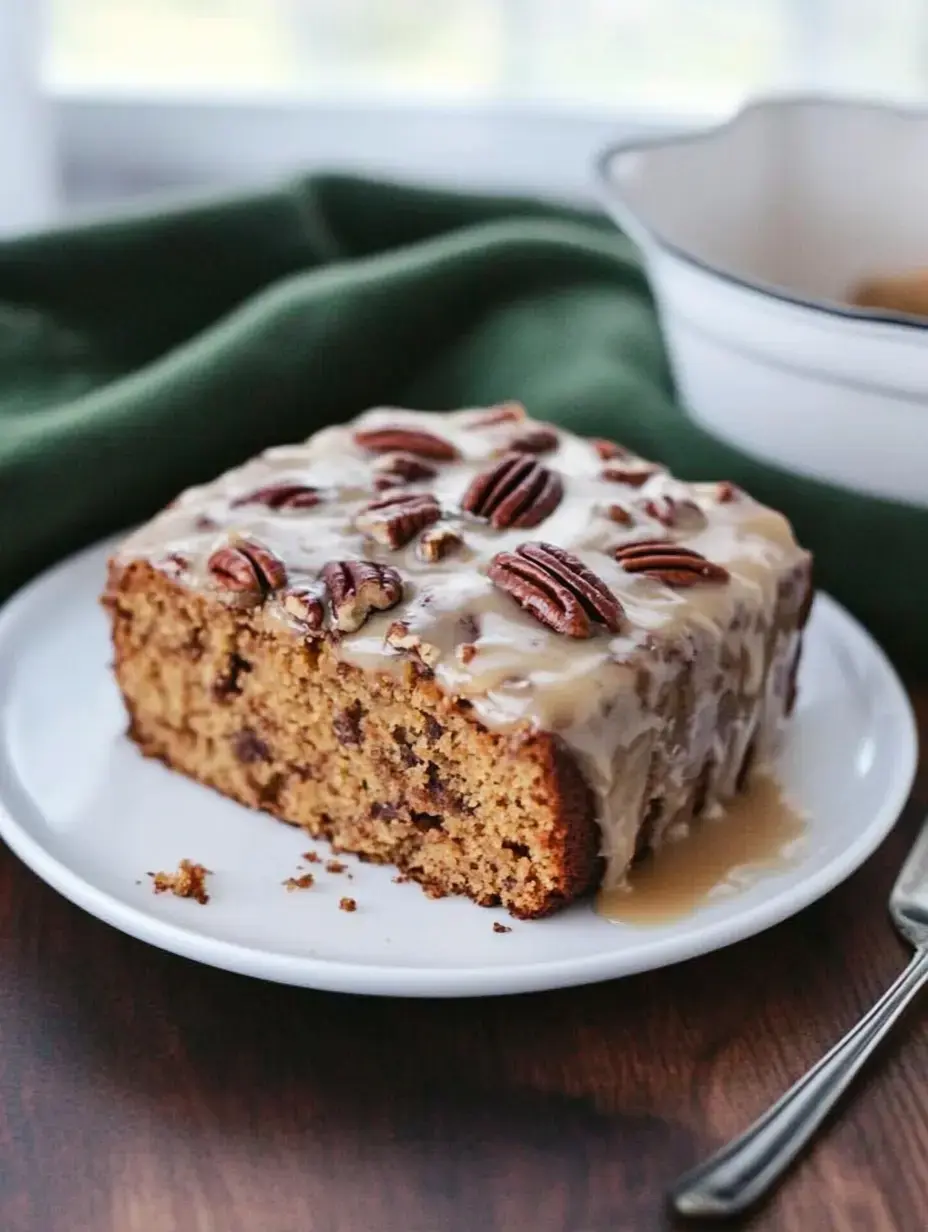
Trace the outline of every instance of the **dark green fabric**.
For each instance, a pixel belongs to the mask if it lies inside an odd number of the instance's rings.
[[[656,320],[633,246],[602,217],[522,200],[487,198],[320,176],[257,195],[34,236],[0,244],[0,508],[6,533],[0,551],[0,586],[7,590],[62,554],[106,533],[148,516],[185,485],[204,480],[270,443],[289,441],[376,403],[443,409],[520,397],[534,414],[583,432],[614,437],[689,478],[732,478],[759,498],[784,509],[817,557],[819,582],[853,609],[911,674],[928,672],[928,644],[923,613],[928,601],[928,512],[852,495],[763,465],[716,441],[687,419],[676,405]]]

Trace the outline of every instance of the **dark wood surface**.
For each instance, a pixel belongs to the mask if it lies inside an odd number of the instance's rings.
[[[928,759],[923,758],[918,787],[896,830],[866,867],[820,903],[762,936],[679,967],[600,986],[526,997],[456,1002],[394,1001],[319,994],[266,984],[194,965],[121,935],[57,897],[4,849],[0,855],[0,1230],[8,1232],[638,1232],[669,1227],[662,1194],[677,1174],[748,1123],[846,1029],[896,975],[907,956],[887,920],[885,902],[896,872],[928,806]],[[833,1123],[772,1203],[746,1226],[789,1232],[919,1232],[928,1227],[928,1037],[918,1008],[908,1015]],[[928,688],[913,690],[928,745]]]

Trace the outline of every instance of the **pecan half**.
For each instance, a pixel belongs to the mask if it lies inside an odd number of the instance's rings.
[[[556,431],[548,427],[542,426],[540,427],[532,428],[518,434],[510,440],[508,448],[513,451],[522,453],[539,454],[549,452],[557,448],[559,441]]]
[[[285,564],[273,551],[258,541],[243,537],[237,541],[240,548],[251,558],[261,575],[264,586],[270,591],[279,589],[287,583],[287,573]]]
[[[488,574],[495,585],[510,595],[542,623],[558,632],[574,638],[589,638],[592,632],[591,624],[603,624],[610,632],[618,632],[624,609],[601,579],[572,554],[554,545],[542,543],[526,543],[517,548],[515,553],[501,552],[492,559]]]
[[[665,493],[640,502],[638,507],[646,514],[668,528],[685,528],[694,530],[704,526],[706,518],[699,506],[689,499],[675,497]]]
[[[458,455],[456,448],[448,441],[427,431],[399,426],[387,426],[379,428],[361,429],[354,433],[354,440],[357,445],[370,452],[379,454],[399,451],[422,457],[443,461],[454,460]]]
[[[697,551],[670,542],[658,540],[644,540],[623,545],[614,550],[614,556],[626,572],[643,574],[674,588],[683,588],[701,584],[722,584],[729,580],[730,574],[724,567],[708,560]]]
[[[604,467],[600,477],[608,481],[625,484],[636,488],[642,486],[652,477],[660,472],[661,468],[657,464],[641,461],[639,462],[631,462],[627,465]]]
[[[276,510],[285,508],[302,509],[313,507],[320,502],[321,497],[317,489],[307,485],[286,481],[281,481],[267,485],[240,497],[232,502],[233,507],[251,504],[260,504]]]
[[[526,419],[526,410],[520,402],[514,401],[508,401],[491,408],[470,422],[472,427],[486,427],[505,422],[520,421]]]
[[[282,605],[286,612],[301,624],[309,634],[318,634],[323,630],[325,619],[325,610],[323,600],[324,591],[318,587],[301,585],[291,587],[283,597]]]
[[[355,519],[355,527],[385,546],[396,549],[406,545],[416,534],[439,519],[442,511],[436,499],[431,493],[407,492],[392,492],[386,496],[371,502],[361,510]]]
[[[417,554],[420,559],[429,563],[434,563],[443,559],[461,547],[464,541],[461,535],[457,531],[447,527],[433,527],[425,531],[420,538],[417,547]]]
[[[254,540],[242,538],[213,552],[207,562],[207,568],[216,583],[227,591],[258,596],[280,588],[287,582],[286,566],[271,550]]]
[[[238,547],[224,546],[213,552],[207,562],[207,568],[216,583],[223,589],[234,592],[261,594],[262,590],[261,575],[250,557]]]
[[[603,438],[591,438],[590,443],[599,457],[604,461],[608,461],[627,456],[629,451],[624,447],[613,441]]]
[[[383,455],[377,459],[374,465],[375,471],[381,476],[388,476],[402,481],[409,482],[434,478],[438,474],[437,469],[421,458],[411,453],[405,452],[396,452]]]
[[[536,526],[555,510],[563,498],[563,486],[560,476],[532,458],[517,453],[508,454],[490,469],[477,475],[470,485],[461,501],[461,507],[468,513],[487,519],[495,529]]]
[[[363,560],[331,561],[323,567],[322,578],[329,596],[335,628],[343,632],[353,632],[360,628],[374,611],[388,610],[398,604],[402,598],[403,588],[399,573],[391,567]]]

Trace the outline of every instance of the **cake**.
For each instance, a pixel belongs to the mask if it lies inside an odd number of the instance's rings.
[[[190,489],[124,542],[111,560],[104,602],[111,617],[115,674],[129,714],[129,735],[143,753],[251,808],[263,810],[368,860],[391,863],[433,895],[463,894],[526,919],[551,913],[598,886],[621,883],[630,865],[741,791],[752,763],[769,759],[794,700],[801,633],[811,602],[810,556],[796,544],[787,520],[729,483],[685,483],[612,441],[586,439],[528,418],[520,404],[438,414],[381,407],[293,446],[275,447],[211,483]]]

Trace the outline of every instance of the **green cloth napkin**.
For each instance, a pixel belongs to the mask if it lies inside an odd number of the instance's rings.
[[[6,533],[0,546],[0,587],[6,592],[69,550],[150,515],[185,486],[205,479],[270,444],[293,440],[377,403],[441,409],[521,398],[535,417],[618,440],[689,478],[729,478],[789,514],[801,539],[816,552],[818,582],[857,613],[910,675],[928,672],[928,637],[923,614],[928,603],[928,512],[848,493],[753,460],[707,435],[677,405],[646,281],[635,248],[604,217],[521,199],[500,199],[323,176],[292,182],[273,191],[71,228],[0,243],[0,508]]]

